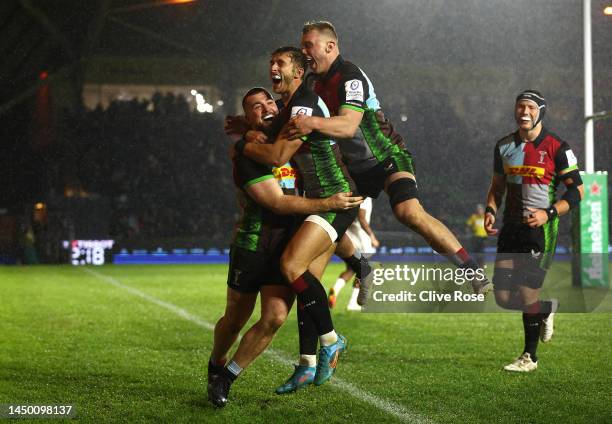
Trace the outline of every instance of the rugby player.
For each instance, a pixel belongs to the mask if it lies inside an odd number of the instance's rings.
[[[359,205],[362,198],[351,197],[349,193],[340,193],[327,198],[311,199],[295,196],[293,171],[289,165],[275,169],[256,163],[241,155],[235,155],[234,160],[234,179],[242,208],[242,216],[237,226],[230,252],[230,264],[228,276],[227,304],[224,316],[217,322],[214,332],[214,343],[208,367],[208,397],[213,404],[219,407],[225,406],[231,384],[246,367],[268,346],[278,329],[284,322],[293,302],[293,292],[280,275],[280,255],[286,246],[293,223],[293,217],[280,215],[300,213],[305,214],[347,209]],[[247,91],[242,103],[246,118],[251,128],[262,129],[270,125],[278,110],[271,94],[261,87]],[[261,318],[245,334],[231,360],[227,361],[228,352],[253,312],[258,291],[261,295]]]
[[[558,306],[557,299],[539,300],[540,291],[555,251],[559,217],[578,205],[583,196],[583,186],[575,157],[568,144],[543,126],[542,121],[546,111],[546,100],[537,90],[527,90],[517,95],[514,112],[518,130],[500,139],[496,144],[494,152],[494,171],[488,195],[485,216],[485,229],[491,237],[499,232],[493,226],[496,221],[496,213],[505,197],[506,202],[502,227],[499,235],[493,280],[496,302],[504,309],[523,310],[524,346],[522,354],[513,362],[503,368],[507,371],[522,372],[535,371],[538,363],[536,352],[539,339],[546,343],[551,340],[553,333],[553,319]],[[556,200],[555,192],[560,181],[567,187],[561,199]]]
[[[356,249],[360,251],[365,258],[369,259],[376,251],[380,244],[373,231],[370,224],[373,203],[371,198],[367,197],[360,206],[358,217],[350,226],[346,234],[351,240]],[[329,308],[334,308],[336,303],[337,297],[344,286],[352,279],[355,274],[351,267],[347,264],[346,268],[338,277],[334,285],[330,289],[328,297]],[[361,307],[357,302],[360,281],[355,279],[351,296],[346,310],[356,311],[360,311]]]
[[[277,166],[291,159],[297,168],[302,190],[307,198],[324,198],[342,191],[354,191],[354,184],[342,162],[337,144],[316,131],[301,138],[289,139],[285,127],[290,118],[299,114],[324,117],[330,115],[324,102],[303,84],[306,65],[305,57],[298,48],[284,47],[272,53],[270,64],[270,74],[274,91],[281,96],[284,106],[274,124],[275,128],[270,139],[273,143],[264,144],[248,143],[243,139],[235,144],[236,150],[261,163]],[[315,385],[320,385],[329,380],[335,371],[339,356],[345,349],[346,339],[335,332],[327,300],[327,295],[319,279],[308,270],[310,264],[318,258],[327,262],[334,251],[337,242],[344,234],[357,215],[357,208],[342,212],[334,213],[312,214],[305,218],[283,253],[281,259],[281,271],[296,293],[301,314],[309,318],[321,347],[313,381]]]
[[[393,125],[385,117],[371,81],[361,69],[352,63],[344,60],[339,51],[337,34],[332,24],[325,21],[305,23],[302,30],[301,45],[303,53],[307,56],[310,68],[315,77],[314,90],[328,106],[332,117],[328,118],[300,115],[291,120],[289,133],[290,137],[301,137],[315,131],[338,140],[346,165],[361,195],[376,198],[383,189],[387,193],[393,213],[400,222],[420,234],[433,249],[444,255],[458,267],[477,269],[477,264],[445,225],[425,211],[419,200],[413,160],[400,135],[394,131]],[[485,279],[472,281],[475,292],[485,294],[492,290],[492,284]],[[366,303],[361,298],[359,304]]]

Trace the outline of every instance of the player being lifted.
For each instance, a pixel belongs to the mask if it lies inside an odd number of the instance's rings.
[[[356,249],[360,251],[363,256],[368,259],[374,254],[379,246],[379,242],[370,226],[370,221],[373,205],[372,199],[368,197],[364,201],[360,206],[358,217],[351,225],[345,234],[349,237]],[[328,301],[330,308],[334,308],[339,294],[342,289],[353,277],[355,273],[347,263],[346,268],[338,277],[335,283],[329,292]],[[357,303],[360,281],[355,279],[350,299],[346,310],[356,311],[360,311],[362,307]]]
[[[263,352],[285,320],[293,302],[294,294],[284,281],[280,273],[280,256],[288,241],[294,224],[293,213],[314,213],[351,208],[359,205],[361,198],[342,193],[327,198],[311,199],[295,196],[295,179],[289,165],[274,169],[254,162],[240,154],[233,158],[234,178],[243,212],[237,224],[230,252],[226,309],[223,317],[217,322],[214,332],[214,342],[208,367],[208,398],[215,405],[222,408],[226,404],[231,384],[245,368]],[[251,128],[262,130],[268,126],[279,112],[271,94],[262,88],[253,88],[246,93],[242,102],[247,122]],[[261,296],[261,317],[244,335],[233,357],[228,362],[228,353],[253,311],[258,291]],[[326,263],[313,264],[312,273],[320,275]]]
[[[274,91],[281,95],[284,107],[273,124],[269,144],[247,143],[244,139],[236,143],[235,147],[237,151],[261,163],[277,166],[291,160],[297,169],[302,190],[307,198],[325,198],[339,192],[354,191],[354,183],[343,165],[337,144],[316,131],[297,139],[289,139],[283,125],[292,117],[303,114],[310,116],[329,117],[326,104],[302,83],[306,67],[305,56],[297,48],[285,47],[273,52],[270,63],[270,72]],[[328,261],[335,249],[336,243],[344,234],[357,215],[357,208],[342,212],[313,214],[304,219],[281,256],[281,271],[284,277],[292,286],[298,299],[299,312],[308,317],[315,329],[321,347],[314,377],[314,384],[319,385],[327,381],[334,373],[339,356],[345,348],[346,340],[335,332],[327,302],[327,295],[319,279],[308,270],[310,264],[316,260]]]
[[[328,118],[300,115],[291,120],[289,133],[291,137],[301,137],[315,131],[333,138],[338,141],[347,167],[361,195],[376,198],[383,189],[387,193],[393,213],[400,222],[420,234],[433,249],[445,256],[458,267],[475,269],[479,267],[446,226],[426,212],[419,201],[413,160],[400,135],[394,131],[392,124],[385,118],[371,81],[361,69],[352,63],[344,60],[339,51],[337,34],[331,22],[319,21],[305,24],[302,30],[301,45],[303,53],[307,56],[310,68],[315,75],[314,90],[328,106],[332,117]],[[471,282],[476,293],[488,293],[492,288],[492,284],[485,280],[475,281]]]
[[[568,213],[570,209],[578,205],[583,195],[583,185],[578,169],[576,158],[567,143],[546,129],[542,123],[546,108],[546,101],[540,93],[534,90],[526,90],[516,97],[514,114],[519,129],[496,142],[494,153],[494,171],[488,195],[485,216],[485,229],[490,236],[498,233],[494,227],[496,213],[505,197],[504,223],[498,238],[497,255],[493,279],[497,304],[503,308],[523,311],[524,338],[525,342],[523,353],[512,363],[503,368],[508,371],[527,372],[537,369],[536,351],[539,338],[544,342],[550,341],[553,334],[553,318],[558,306],[557,299],[539,300],[539,294],[555,251],[558,227],[558,217]],[[561,199],[556,200],[555,192],[561,180],[567,188]]]

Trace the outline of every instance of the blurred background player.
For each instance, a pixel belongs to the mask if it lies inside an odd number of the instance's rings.
[[[513,362],[505,366],[504,370],[514,372],[529,372],[537,369],[538,362],[536,354],[539,339],[546,343],[551,340],[553,333],[553,319],[558,306],[557,299],[539,300],[539,294],[556,248],[559,217],[578,205],[583,196],[583,186],[576,158],[568,144],[543,126],[542,122],[546,109],[546,99],[536,90],[527,90],[517,95],[514,112],[518,130],[500,139],[496,144],[494,152],[494,171],[488,195],[485,216],[485,229],[489,235],[496,235],[499,231],[493,228],[497,212],[504,198],[506,203],[504,213],[503,225],[499,234],[493,280],[496,302],[502,308],[523,311],[524,347],[522,354]],[[556,200],[555,192],[561,180],[567,188],[561,199]]]
[[[364,257],[368,259],[375,253],[380,244],[374,233],[370,225],[373,204],[372,199],[368,197],[364,201],[360,206],[358,217],[353,222],[347,231],[347,235],[351,240],[356,249],[361,252]],[[355,275],[353,269],[347,264],[346,268],[339,276],[334,285],[329,292],[328,300],[330,308],[334,308],[340,292],[347,282],[351,280]],[[348,310],[361,311],[361,306],[357,303],[357,299],[359,292],[359,281],[355,279],[351,296],[347,308]]]
[[[470,231],[472,246],[472,253],[475,260],[481,268],[484,266],[485,259],[484,252],[487,235],[484,226],[484,214],[485,210],[483,204],[477,204],[475,211],[468,219],[466,223]]]

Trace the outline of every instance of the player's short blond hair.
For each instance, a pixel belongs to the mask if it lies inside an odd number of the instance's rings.
[[[315,30],[328,36],[334,39],[337,43],[338,37],[334,26],[331,22],[327,21],[310,21],[305,23],[302,29],[302,34],[305,34],[311,31]]]

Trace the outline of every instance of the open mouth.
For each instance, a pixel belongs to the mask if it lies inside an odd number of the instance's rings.
[[[281,84],[282,80],[282,78],[281,76],[277,74],[273,74],[271,77],[273,87],[277,87]]]
[[[265,115],[262,119],[264,122],[270,122],[274,119],[274,115],[270,113],[270,114]]]

